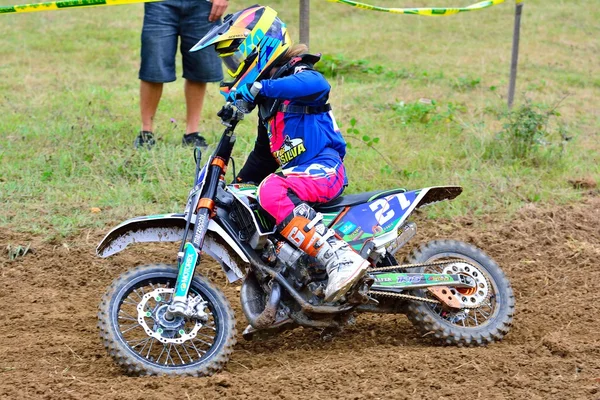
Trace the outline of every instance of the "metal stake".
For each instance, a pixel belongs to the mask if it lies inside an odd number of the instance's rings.
[[[517,0],[515,12],[515,17],[513,39],[512,50],[511,67],[509,87],[508,98],[508,108],[511,109],[513,104],[517,73],[518,60],[519,50],[520,28],[520,24],[523,5],[523,0]]]
[[[303,43],[309,46],[310,16],[309,17],[310,8],[310,3],[309,5],[310,0],[300,0],[299,19],[300,30],[299,34],[300,38],[300,43]]]

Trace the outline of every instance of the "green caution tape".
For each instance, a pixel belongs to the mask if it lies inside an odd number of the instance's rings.
[[[63,0],[65,1],[60,1],[40,3],[9,6],[0,6],[0,14],[20,13],[44,11],[84,7],[116,5],[139,3],[157,1],[161,0]]]
[[[403,14],[429,16],[444,16],[453,15],[458,13],[479,10],[503,3],[506,0],[492,0],[482,1],[465,7],[455,8],[440,8],[436,7],[428,8],[389,8],[376,6],[349,0],[327,0],[329,1],[349,5],[361,9],[385,12],[396,14]],[[517,4],[524,0],[516,0]]]

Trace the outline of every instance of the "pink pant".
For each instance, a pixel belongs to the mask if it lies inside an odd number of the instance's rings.
[[[280,224],[293,210],[295,206],[300,201],[325,203],[339,196],[344,189],[345,177],[345,169],[341,162],[333,167],[329,167],[319,164],[312,164],[308,166],[300,166],[282,171],[283,176],[276,174],[271,174],[261,182],[258,188],[258,200],[263,209],[276,219],[276,224]]]

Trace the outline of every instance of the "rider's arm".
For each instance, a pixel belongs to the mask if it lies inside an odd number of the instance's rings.
[[[330,85],[320,72],[312,70],[303,70],[294,74],[280,78],[274,79],[267,79],[260,81],[263,86],[260,92],[262,96],[284,100],[289,100],[310,103],[322,100],[326,101],[330,90]]]
[[[279,166],[276,160],[271,153],[269,140],[267,130],[263,123],[259,121],[257,139],[253,150],[248,157],[246,162],[240,171],[236,178],[236,181],[241,183],[246,182],[252,182],[258,184],[263,180],[271,173],[275,172]]]

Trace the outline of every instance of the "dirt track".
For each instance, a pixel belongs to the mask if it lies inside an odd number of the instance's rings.
[[[132,266],[154,262],[171,262],[176,246],[140,246],[108,260],[100,260],[94,256],[94,248],[102,232],[90,232],[63,244],[46,244],[21,234],[0,232],[0,247],[31,242],[35,252],[13,262],[8,262],[4,253],[0,262],[0,279],[4,284],[0,293],[0,399],[48,398],[53,399],[210,399],[219,398],[252,399],[479,399],[600,399],[600,306],[600,197],[587,197],[582,204],[545,210],[529,205],[510,223],[497,223],[494,218],[439,222],[423,221],[414,244],[434,238],[450,237],[467,241],[483,248],[503,266],[513,284],[517,301],[517,311],[512,331],[503,342],[484,348],[435,347],[425,338],[420,338],[405,317],[360,315],[356,323],[331,342],[320,341],[318,331],[298,329],[264,342],[246,342],[240,337],[233,356],[223,373],[207,378],[133,378],[125,376],[105,353],[96,330],[96,309],[100,297],[113,278]],[[239,332],[244,328],[235,286],[226,286],[225,292],[236,309]],[[222,286],[223,281],[214,265],[207,263],[202,270]]]

